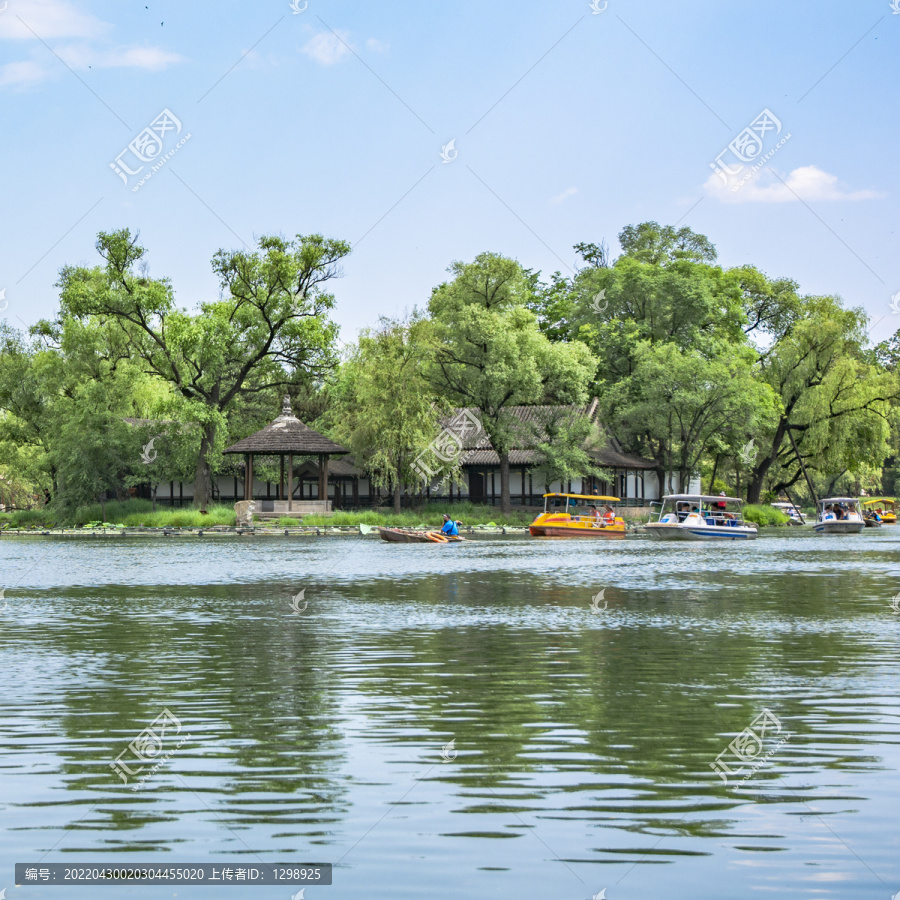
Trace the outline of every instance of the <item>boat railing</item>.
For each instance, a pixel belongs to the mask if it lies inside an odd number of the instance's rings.
[[[676,503],[659,502],[659,515],[657,521],[664,524],[684,523],[691,515],[699,518],[703,524],[724,527],[744,526],[746,523],[740,509],[721,509],[701,506],[697,509],[679,509]],[[677,501],[681,503],[688,501]]]

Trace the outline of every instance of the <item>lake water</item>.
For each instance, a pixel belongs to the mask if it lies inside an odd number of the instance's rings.
[[[217,886],[12,887],[14,862],[249,865],[255,861],[334,863],[334,885],[306,888],[305,898],[638,898],[888,899],[900,889],[900,616],[890,603],[900,590],[900,525],[851,537],[814,536],[809,529],[777,530],[751,543],[666,545],[639,538],[603,543],[494,537],[455,546],[388,545],[370,537],[2,538],[0,544],[0,755],[0,884],[9,899],[40,897],[221,897]],[[230,886],[226,897],[290,898],[299,888]],[[160,742],[144,749],[144,767],[126,749],[156,719]],[[118,756],[136,774],[120,776],[110,766]]]

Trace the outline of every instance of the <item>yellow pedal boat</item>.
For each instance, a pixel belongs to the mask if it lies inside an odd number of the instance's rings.
[[[619,502],[619,498],[595,495],[585,495],[561,493],[544,494],[544,510],[529,527],[530,534],[537,537],[596,538],[608,539],[626,537],[626,526],[624,520],[600,508],[608,503]]]
[[[878,516],[882,524],[896,524],[897,519],[896,510],[897,499],[893,498],[871,498],[862,502],[864,513],[875,512]]]

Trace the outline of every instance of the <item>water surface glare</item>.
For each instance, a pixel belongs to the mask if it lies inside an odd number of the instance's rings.
[[[666,545],[639,538],[603,543],[486,536],[458,546],[387,545],[372,537],[35,537],[0,539],[0,861],[0,888],[11,898],[62,897],[71,887],[13,886],[15,861],[243,865],[262,860],[335,863],[333,886],[307,887],[309,898],[589,898],[605,889],[607,900],[759,898],[887,900],[900,890],[900,615],[890,603],[900,590],[900,525],[850,537],[813,535],[810,529],[770,530],[751,543]],[[298,888],[162,886],[76,888],[74,896],[125,897],[290,897]],[[165,709],[178,720],[145,755],[151,761],[125,784],[110,765]],[[744,732],[753,721],[762,747]],[[727,784],[712,766],[727,763]]]

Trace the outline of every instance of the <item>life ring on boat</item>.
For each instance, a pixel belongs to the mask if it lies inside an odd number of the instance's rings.
[[[448,542],[448,539],[442,535],[432,532],[426,532],[425,535],[430,541],[437,543],[444,543]]]

